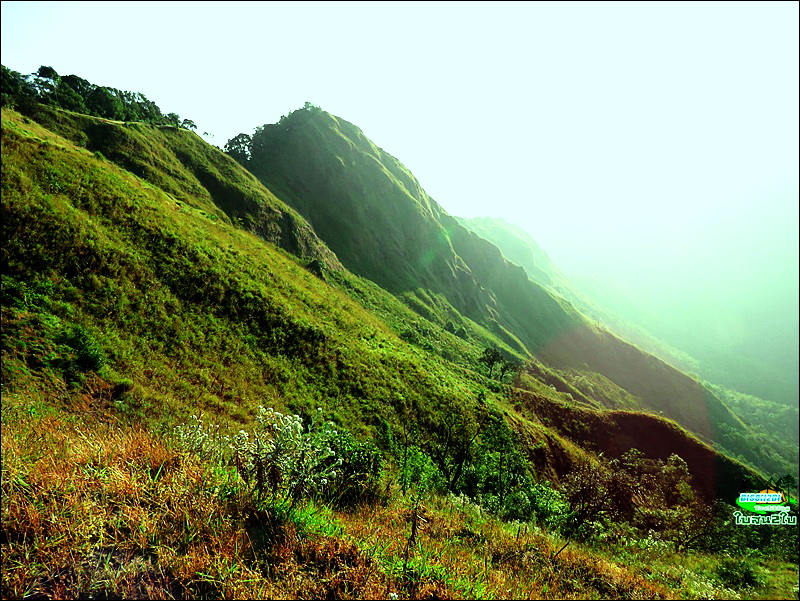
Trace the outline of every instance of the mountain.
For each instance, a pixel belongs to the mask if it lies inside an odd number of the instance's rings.
[[[411,597],[509,596],[484,577],[478,591],[472,568],[521,579],[535,547],[558,574],[547,585],[523,579],[534,593],[664,597],[643,575],[616,558],[598,585],[597,550],[559,552],[562,536],[577,545],[634,530],[643,539],[654,532],[675,549],[723,544],[710,531],[715,499],[730,503],[739,492],[767,487],[765,476],[728,455],[719,440],[768,470],[777,459],[755,446],[747,428],[714,396],[687,376],[600,328],[565,300],[529,280],[523,269],[505,260],[497,247],[466,229],[434,202],[400,163],[374,145],[353,125],[311,106],[257,132],[246,168],[183,127],[86,115],[38,103],[2,110],[3,528],[3,597],[52,596],[199,597],[374,596],[397,590]],[[509,379],[484,360],[492,346],[521,365]],[[742,533],[747,545],[781,547],[779,535]],[[520,525],[538,519],[535,535]],[[510,546],[487,552],[486,541]],[[503,533],[517,519],[516,537]]]
[[[497,246],[508,260],[524,268],[530,279],[570,302],[585,315],[600,323],[624,339],[633,342],[647,352],[653,354],[684,372],[697,373],[698,361],[683,351],[679,350],[656,338],[642,327],[633,324],[651,321],[654,317],[643,308],[634,291],[623,289],[618,285],[606,281],[592,283],[583,278],[576,284],[564,274],[530,235],[520,228],[500,218],[457,218],[462,225]],[[620,307],[624,305],[627,309],[621,312],[627,315],[636,314],[638,319],[623,318],[617,312],[609,310],[609,306]]]
[[[709,360],[709,350],[703,351],[703,362],[656,337],[642,326],[660,324],[663,332],[664,321],[636,291],[609,281],[587,276],[576,279],[575,284],[563,274],[531,236],[521,229],[501,219],[493,218],[458,219],[466,227],[496,245],[507,259],[522,266],[532,280],[569,300],[583,313],[598,321],[620,336],[682,371],[700,374],[714,382],[742,384],[755,381],[754,372],[765,373],[767,369],[773,370],[772,381],[780,380],[780,366],[766,361],[744,356],[734,357],[734,352],[718,349],[716,360]],[[748,424],[759,429],[761,442],[792,463],[796,463],[798,432],[797,407],[742,394],[751,387],[746,385],[738,391],[722,389],[718,386],[705,384]],[[731,376],[729,367],[738,364],[738,378]],[[679,326],[672,325],[673,331]]]
[[[168,194],[178,206],[185,204],[225,223],[235,223],[299,257],[310,260],[316,259],[332,269],[340,268],[338,260],[313,232],[307,222],[234,162],[196,136],[174,136],[176,129],[165,126],[155,127],[135,122],[127,123],[122,127],[116,122],[65,111],[55,111],[47,107],[38,107],[34,109],[37,121],[79,146],[84,147],[113,162]]]
[[[520,228],[500,218],[485,217],[468,219],[456,217],[457,221],[467,229],[477,234],[499,248],[505,258],[524,269],[530,279],[542,286],[549,289],[575,306],[580,308],[583,313],[588,314],[585,308],[590,306],[588,301],[581,294],[561,272],[547,254],[529,234]]]
[[[396,295],[422,316],[444,326],[449,315],[460,315],[492,332],[514,352],[535,357],[545,364],[562,372],[583,398],[590,397],[601,380],[624,393],[616,395],[618,402],[607,395],[600,401],[611,407],[644,410],[670,417],[707,440],[727,444],[757,463],[768,461],[757,446],[742,445],[747,429],[714,394],[676,369],[615,336],[579,312],[572,304],[527,277],[526,271],[505,259],[498,248],[464,227],[437,204],[399,161],[373,144],[358,127],[319,109],[311,107],[293,112],[277,124],[260,127],[252,138],[252,149],[247,166],[260,180],[305,217],[346,267]],[[566,290],[574,290],[539,252],[540,270]],[[744,434],[735,445],[730,442],[729,430]],[[578,384],[593,381],[594,385]]]

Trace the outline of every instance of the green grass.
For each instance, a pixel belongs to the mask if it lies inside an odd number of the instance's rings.
[[[184,201],[118,163],[13,112],[3,110],[2,222],[4,245],[2,316],[3,538],[3,591],[4,597],[102,595],[134,597],[384,597],[390,592],[418,597],[660,596],[663,590],[617,565],[598,564],[590,547],[551,557],[559,535],[547,532],[515,533],[483,509],[455,504],[436,494],[424,501],[430,514],[418,548],[407,554],[409,498],[399,493],[397,458],[386,433],[431,453],[479,424],[489,424],[476,440],[483,451],[507,429],[512,445],[540,475],[556,483],[579,461],[604,462],[597,454],[602,436],[615,437],[624,423],[658,425],[675,438],[671,449],[704,447],[677,427],[643,414],[606,413],[572,401],[529,373],[526,391],[485,377],[476,359],[487,343],[503,344],[489,326],[463,317],[439,294],[415,291],[431,312],[429,320],[372,283],[334,266],[318,278],[302,260],[235,222],[210,192]],[[221,426],[223,434],[250,427],[259,404],[307,416],[321,406],[324,416],[362,439],[376,439],[387,459],[382,499],[347,512],[317,502],[302,506],[291,520],[265,529],[263,513],[249,505],[229,467],[184,454],[174,446],[171,427],[197,412]],[[175,185],[205,159],[195,157],[193,134],[133,126],[132,143],[150,144],[158,178],[175,168]],[[87,125],[77,116],[64,113],[63,132]],[[651,434],[630,429],[631,444],[644,447]],[[546,368],[556,382],[569,383],[568,373]],[[178,157],[184,150],[192,156],[162,165],[160,155]],[[736,478],[749,472],[725,462]],[[461,336],[447,330],[447,322],[464,329]],[[209,156],[207,161],[224,166],[229,159]],[[408,568],[397,573],[399,557]]]

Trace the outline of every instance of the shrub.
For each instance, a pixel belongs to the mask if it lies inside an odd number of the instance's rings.
[[[361,502],[373,502],[380,496],[378,482],[382,467],[382,455],[375,445],[369,442],[357,442],[350,433],[345,431],[340,433],[329,441],[330,447],[334,454],[328,462],[332,463],[335,456],[339,465],[335,475],[323,497],[341,507],[351,507]]]
[[[402,458],[400,481],[403,492],[409,489],[413,490],[418,496],[423,496],[430,492],[444,490],[444,479],[439,469],[430,457],[417,446],[411,446],[406,449]]]
[[[744,558],[724,558],[717,569],[717,574],[718,578],[723,585],[729,588],[737,588],[753,586],[759,584],[759,578],[752,562]]]
[[[352,506],[359,502],[374,500],[378,495],[378,481],[382,466],[381,454],[372,443],[356,441],[350,433],[337,431],[331,422],[322,422],[319,408],[305,431],[301,417],[260,407],[254,429],[250,432],[242,430],[232,437],[221,437],[218,425],[205,424],[199,416],[192,415],[187,422],[174,428],[174,437],[180,448],[199,457],[234,466],[257,504],[264,503],[271,509],[292,511],[299,500],[313,495],[342,506]]]
[[[219,436],[219,425],[212,425],[206,426],[203,422],[202,418],[196,415],[190,415],[188,423],[177,426],[174,430],[175,437],[179,447],[204,459],[221,458],[222,449],[220,444],[221,440]]]
[[[291,510],[302,497],[319,491],[337,476],[336,468],[343,463],[341,458],[336,459],[332,466],[329,459],[336,455],[330,443],[338,434],[330,421],[319,425],[320,408],[308,431],[304,434],[301,416],[287,415],[260,406],[252,436],[243,430],[229,439],[233,464],[258,501],[266,501],[271,508],[281,507]]]
[[[102,348],[90,333],[80,325],[74,325],[61,333],[56,341],[74,352],[69,356],[58,361],[66,379],[71,382],[81,378],[81,374],[90,371],[98,371],[106,365],[107,358]]]
[[[560,492],[543,483],[536,483],[531,486],[528,495],[531,501],[531,511],[537,522],[552,529],[560,529],[564,526],[570,515],[570,507],[568,502]]]

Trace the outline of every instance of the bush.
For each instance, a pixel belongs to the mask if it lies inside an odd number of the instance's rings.
[[[303,426],[303,419],[297,415],[286,415],[260,406],[254,429],[250,432],[242,430],[232,437],[221,437],[218,425],[205,424],[199,416],[191,416],[187,422],[176,427],[173,432],[176,443],[183,450],[207,460],[212,460],[235,468],[256,504],[265,503],[272,510],[291,512],[300,499],[315,496],[341,506],[352,506],[360,502],[375,500],[379,495],[378,483],[382,467],[381,452],[372,443],[356,441],[349,432],[338,432],[331,422],[321,422],[321,408],[311,420],[307,430]]]
[[[373,502],[380,496],[378,483],[382,468],[382,455],[375,445],[369,442],[357,442],[349,432],[342,432],[330,440],[330,447],[334,453],[330,461],[332,464],[334,456],[340,460],[336,476],[332,480],[323,497],[341,507],[351,507],[362,502]]]
[[[760,581],[753,564],[750,560],[743,558],[724,558],[717,568],[717,576],[719,580],[725,587],[732,588],[738,588],[758,585]]]
[[[564,496],[558,491],[543,483],[534,483],[531,488],[528,495],[531,501],[531,509],[533,516],[538,524],[543,525],[551,529],[560,529],[564,526],[570,515],[570,507],[568,502]]]
[[[57,339],[58,343],[63,345],[73,352],[68,356],[57,361],[64,374],[65,379],[70,382],[81,379],[83,373],[90,371],[98,371],[106,365],[107,357],[99,344],[89,332],[80,325],[74,325],[60,334]]]
[[[291,510],[302,497],[318,492],[338,475],[337,469],[343,462],[342,458],[328,461],[336,455],[330,443],[338,434],[331,422],[319,423],[320,409],[307,432],[303,432],[302,419],[297,415],[286,415],[260,406],[252,436],[243,430],[229,439],[233,463],[241,477],[250,488],[257,502],[266,501],[271,508],[283,508]]]
[[[407,448],[401,460],[400,484],[404,493],[410,488],[419,496],[423,496],[429,492],[440,491],[444,489],[444,479],[439,469],[430,457],[415,445]]]
[[[196,415],[191,415],[188,422],[177,426],[174,430],[175,437],[180,448],[205,459],[220,458],[222,450],[220,443],[219,430],[219,425],[212,425],[206,426],[203,422],[202,418]]]

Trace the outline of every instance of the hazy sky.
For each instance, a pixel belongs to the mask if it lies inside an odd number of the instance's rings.
[[[796,317],[798,250],[798,10],[797,2],[577,3],[215,3],[48,3],[2,2],[2,63],[25,74],[45,63],[63,75],[73,73],[98,84],[142,92],[162,108],[192,119],[220,146],[239,132],[249,132],[310,101],[362,128],[367,136],[410,168],[428,192],[451,213],[463,216],[499,215],[527,229],[566,271],[581,269],[634,283],[653,297],[686,288],[710,305],[744,295],[754,307],[768,307],[778,296]]]

